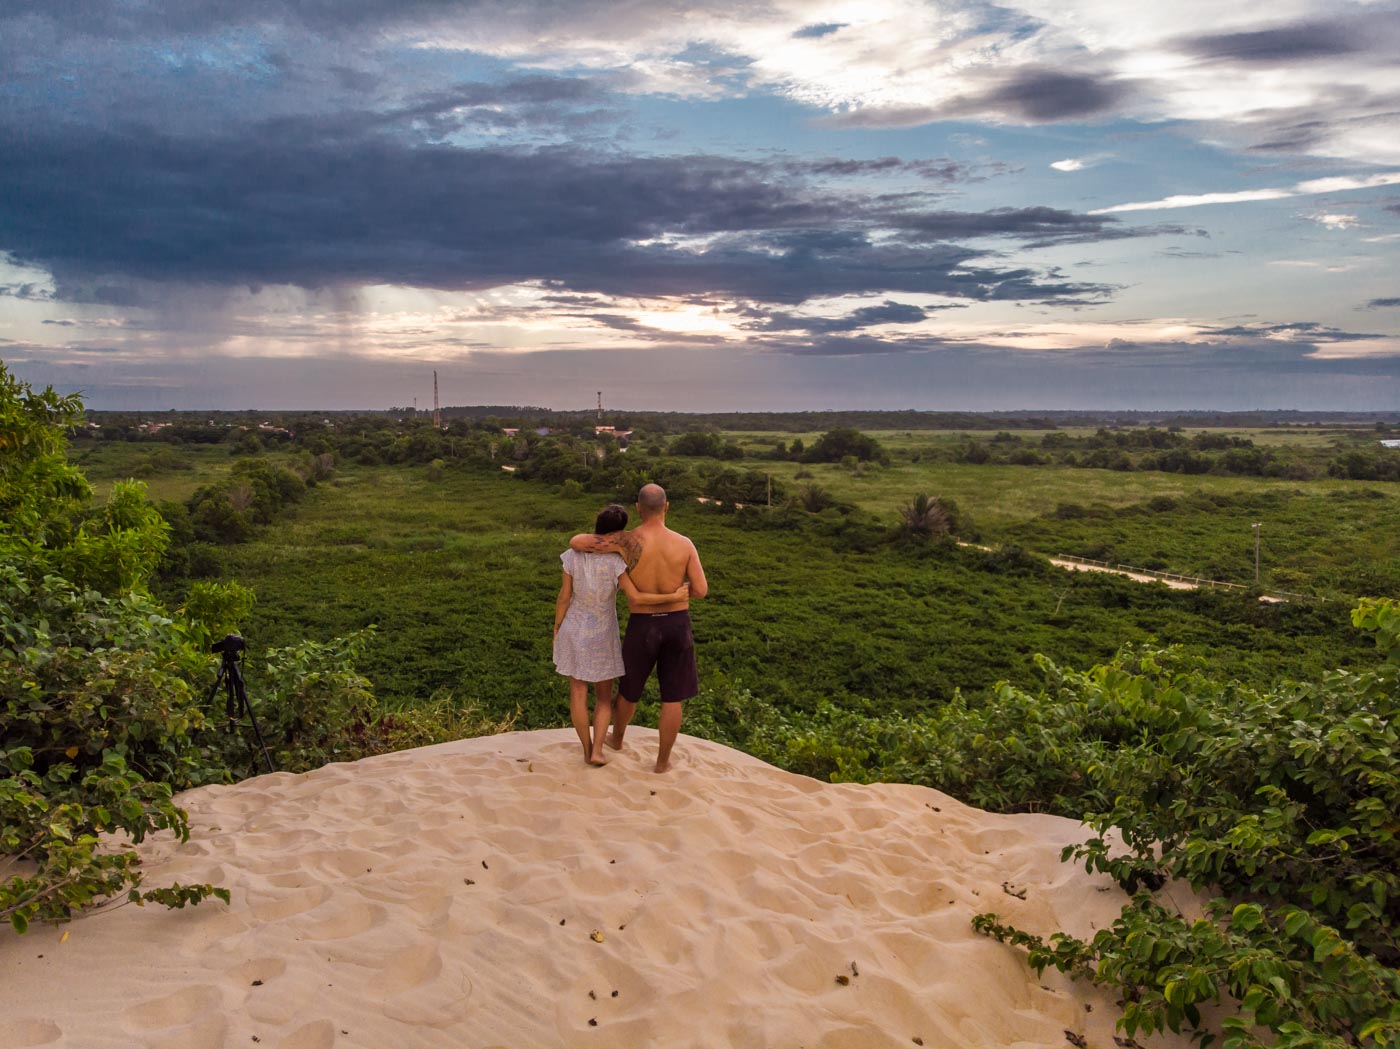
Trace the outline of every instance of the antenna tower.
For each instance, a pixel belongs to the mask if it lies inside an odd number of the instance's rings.
[[[603,416],[602,391],[598,391],[597,394],[598,401],[597,402],[597,412],[598,420],[600,424]]]
[[[440,429],[441,427],[441,414],[439,398],[437,373],[435,369],[433,373],[434,383],[434,400],[433,423],[434,427]]]

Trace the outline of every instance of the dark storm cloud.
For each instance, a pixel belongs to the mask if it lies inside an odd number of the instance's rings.
[[[28,282],[22,283],[0,284],[0,297],[8,297],[36,301],[47,301],[53,298],[52,291],[36,283]]]
[[[968,101],[969,112],[983,112],[988,110],[1011,113],[1029,121],[1044,122],[1089,117],[1110,111],[1130,94],[1130,86],[1124,82],[1090,75],[1070,74],[1047,68],[1027,68],[1019,71],[985,94]]]
[[[936,106],[863,107],[825,118],[822,123],[835,127],[911,127],[947,119],[965,119],[987,115],[1008,117],[1032,124],[1084,119],[1107,115],[1116,110],[1132,96],[1135,86],[1129,81],[1109,76],[1090,73],[1067,73],[1047,67],[1029,66],[1014,71],[965,94],[958,95]]]
[[[121,305],[148,303],[160,284],[347,286],[379,283],[461,290],[537,280],[563,291],[642,295],[730,294],[757,301],[797,302],[825,294],[910,292],[978,299],[1083,297],[1109,289],[972,263],[984,253],[947,242],[984,236],[1045,243],[1141,235],[1112,219],[1046,208],[1009,208],[980,213],[923,210],[918,197],[887,200],[835,195],[784,180],[769,166],[710,157],[629,157],[569,150],[469,149],[416,141],[401,133],[355,133],[352,120],[277,120],[215,132],[205,139],[167,136],[137,126],[117,131],[58,125],[0,128],[18,147],[0,169],[0,250],[53,273],[61,298]],[[574,90],[555,82],[506,89],[549,99]],[[710,238],[701,251],[656,239],[665,235]]]
[[[962,239],[989,236],[1014,236],[1034,241],[1073,239],[1086,235],[1104,238],[1112,229],[1096,222],[1099,217],[1042,206],[1021,208],[999,208],[980,213],[960,212],[948,210],[924,212],[902,216],[901,227],[913,234],[935,240]]]
[[[1267,339],[1271,336],[1287,336],[1290,341],[1327,344],[1388,338],[1382,334],[1349,332],[1316,322],[1294,322],[1296,323],[1252,324],[1202,329],[1203,333],[1216,336]],[[1269,345],[1287,345],[1286,341],[1271,339]]]
[[[944,183],[965,183],[982,181],[1014,170],[1012,166],[1003,163],[971,164],[945,157],[911,160],[891,156],[871,159],[823,158],[806,161],[783,161],[777,167],[790,174],[843,177],[873,175],[910,174],[926,180]]]
[[[787,312],[769,312],[752,308],[742,311],[742,315],[751,319],[740,325],[748,330],[759,332],[776,332],[799,331],[815,334],[850,332],[876,325],[889,324],[911,324],[925,320],[929,312],[928,308],[887,300],[880,305],[859,308],[841,317],[832,318],[800,315]]]
[[[1352,27],[1329,22],[1303,22],[1290,25],[1266,29],[1220,34],[1199,35],[1181,40],[1178,44],[1179,50],[1204,59],[1266,64],[1290,64],[1300,60],[1341,56],[1364,50]]]
[[[4,15],[15,21],[40,21],[62,27],[66,32],[109,38],[185,35],[212,32],[233,25],[281,25],[303,26],[322,32],[338,30],[351,31],[374,25],[429,21],[454,9],[468,13],[475,4],[447,3],[442,0],[242,0],[235,4],[214,0],[142,0],[133,4],[110,0],[72,0],[56,3],[51,0],[7,0]]]
[[[1371,300],[1362,308],[1366,309],[1389,308],[1400,307],[1400,297],[1389,297],[1385,298],[1376,298]]]

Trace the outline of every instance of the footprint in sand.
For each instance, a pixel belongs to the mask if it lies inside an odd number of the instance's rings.
[[[341,908],[325,920],[307,927],[302,935],[307,939],[317,941],[339,940],[358,935],[383,924],[385,920],[385,908],[356,901]]]
[[[226,971],[226,975],[237,988],[248,988],[258,981],[264,984],[282,975],[286,969],[286,963],[283,959],[270,957],[249,960]]]
[[[335,1042],[335,1028],[331,1021],[321,1020],[306,1024],[290,1034],[280,1042],[280,1049],[331,1049]]]
[[[131,1034],[144,1038],[142,1044],[155,1049],[217,1049],[223,1045],[227,1028],[221,993],[211,985],[196,985],[128,1008],[121,1014],[126,1028]]]
[[[189,1023],[214,1010],[221,1008],[222,999],[218,989],[208,984],[188,987],[169,995],[147,1001],[126,1009],[122,1015],[130,1024],[143,1029],[172,1027]]]
[[[45,1020],[21,1019],[8,1021],[4,1028],[0,1030],[0,1049],[28,1049],[52,1044],[62,1038],[62,1031],[56,1024]]]
[[[259,923],[280,920],[310,911],[324,903],[330,896],[330,889],[323,885],[313,885],[303,888],[291,889],[273,894],[260,892],[256,901],[251,903],[250,910]]]

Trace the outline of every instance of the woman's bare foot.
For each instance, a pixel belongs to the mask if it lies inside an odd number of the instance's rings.
[[[612,749],[620,751],[622,748],[622,744],[621,740],[617,735],[615,731],[610,731],[604,739],[605,744]]]
[[[672,767],[669,759],[664,762],[659,761],[654,768],[654,773],[665,773]]]
[[[601,767],[607,764],[608,760],[603,753],[601,748],[600,748],[588,757],[589,764],[596,767]]]

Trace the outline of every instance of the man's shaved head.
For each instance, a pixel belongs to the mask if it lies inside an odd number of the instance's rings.
[[[663,512],[667,505],[667,499],[665,491],[660,485],[650,483],[643,486],[639,492],[637,504],[640,515],[645,518],[653,517]]]

